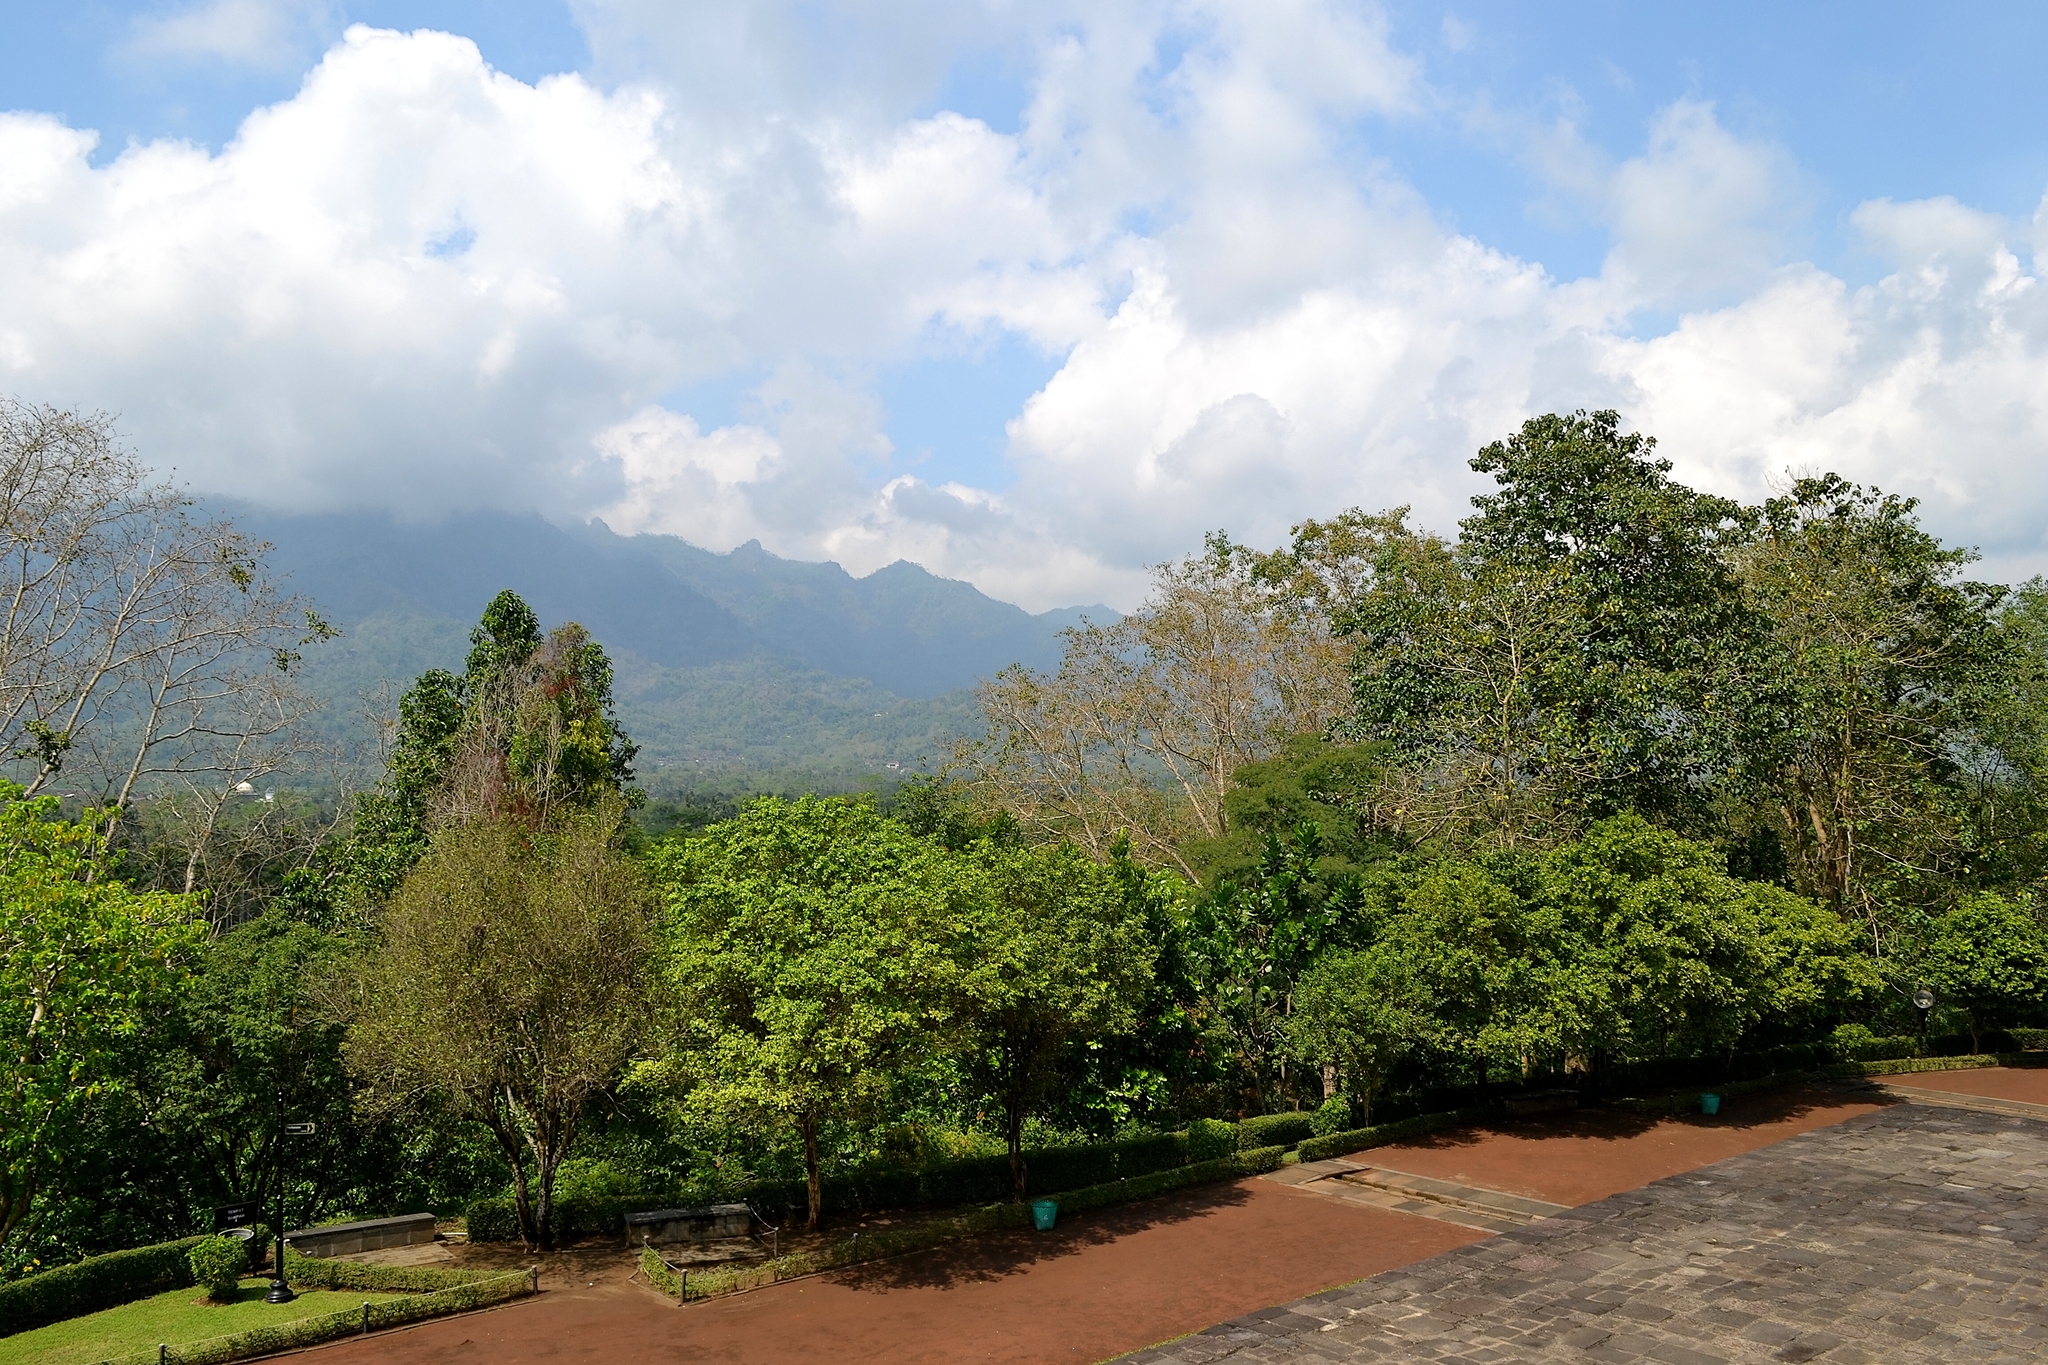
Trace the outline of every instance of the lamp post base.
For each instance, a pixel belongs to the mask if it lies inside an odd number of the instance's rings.
[[[270,1284],[269,1290],[265,1297],[265,1302],[273,1305],[289,1303],[296,1298],[295,1294],[283,1279],[274,1279]]]

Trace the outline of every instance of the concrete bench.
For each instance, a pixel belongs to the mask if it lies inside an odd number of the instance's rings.
[[[1510,1116],[1519,1117],[1566,1110],[1575,1110],[1579,1103],[1579,1093],[1572,1089],[1552,1089],[1507,1098],[1502,1102]]]
[[[432,1242],[435,1236],[435,1219],[432,1213],[415,1213],[286,1232],[286,1241],[298,1254],[310,1257],[327,1257]]]
[[[689,1209],[658,1210],[624,1215],[627,1243],[632,1246],[686,1242],[707,1242],[748,1236],[753,1216],[748,1204],[736,1203]]]

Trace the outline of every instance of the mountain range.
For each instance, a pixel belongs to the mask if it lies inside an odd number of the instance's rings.
[[[837,564],[781,559],[753,541],[722,555],[665,535],[619,535],[599,521],[562,528],[535,515],[477,512],[419,524],[376,513],[293,515],[240,506],[227,509],[245,530],[272,544],[269,564],[343,632],[340,639],[308,651],[307,682],[329,701],[330,726],[347,731],[369,697],[389,699],[427,667],[461,668],[469,633],[489,599],[505,587],[520,593],[549,627],[574,619],[603,644],[615,663],[620,718],[642,750],[638,767],[648,788],[658,793],[776,786],[852,787],[927,765],[978,726],[970,688],[1010,663],[1056,667],[1064,628],[1117,616],[1105,606],[1067,608],[1034,615],[902,560],[858,579]]]

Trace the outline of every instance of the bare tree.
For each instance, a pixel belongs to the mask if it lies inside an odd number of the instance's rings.
[[[213,823],[242,782],[253,784],[279,771],[294,754],[299,724],[316,706],[295,680],[300,648],[336,633],[303,601],[283,593],[262,562],[270,547],[244,535],[229,520],[205,514],[178,485],[157,477],[115,439],[111,419],[0,399],[0,550],[5,556],[0,623],[0,756],[12,764],[30,794],[46,789],[59,776],[92,789],[116,822],[139,794],[161,789],[203,794]]]
[[[1237,768],[1273,757],[1293,734],[1321,732],[1348,712],[1348,646],[1338,638],[1322,600],[1266,573],[1267,559],[1217,535],[1203,554],[1155,568],[1153,591],[1141,610],[1106,627],[1089,624],[1068,633],[1064,657],[1056,676],[1015,665],[979,690],[988,732],[955,752],[955,760],[989,799],[1041,838],[1069,838],[1104,857],[1120,832],[1128,832],[1138,855],[1191,873],[1175,847],[1187,838],[1216,838],[1226,832],[1223,797]]]

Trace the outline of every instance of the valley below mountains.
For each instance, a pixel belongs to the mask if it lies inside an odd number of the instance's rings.
[[[328,705],[323,724],[338,739],[360,740],[415,676],[432,667],[461,671],[470,631],[490,597],[508,587],[529,601],[546,627],[576,620],[604,645],[616,665],[619,719],[642,749],[637,764],[643,785],[656,797],[801,787],[825,791],[888,785],[908,772],[933,767],[956,742],[980,728],[971,688],[1009,663],[1055,668],[1066,627],[1117,618],[1106,606],[1067,608],[1035,615],[902,560],[858,579],[835,564],[782,559],[753,542],[721,555],[663,535],[618,536],[600,521],[565,529],[534,515],[472,513],[420,524],[371,513],[292,515],[230,505],[237,523],[274,547],[269,559],[290,591],[309,599],[343,634],[307,652],[306,680]]]

